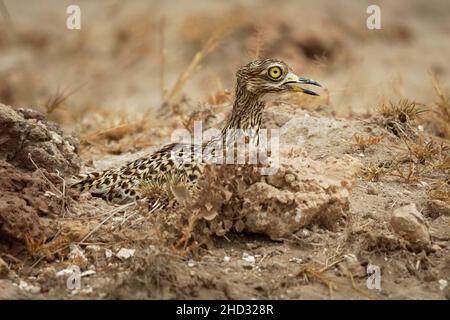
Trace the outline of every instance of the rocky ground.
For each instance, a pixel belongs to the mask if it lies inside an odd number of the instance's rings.
[[[448,0],[380,2],[383,29],[374,31],[366,28],[366,8],[371,2],[326,1],[304,2],[235,1],[225,2],[199,1],[174,2],[120,1],[101,2],[79,1],[83,19],[81,31],[65,28],[66,8],[72,2],[46,0],[46,4],[4,0],[10,19],[0,18],[0,299],[40,298],[83,299],[95,298],[278,299],[450,299],[450,247],[450,132]],[[296,72],[325,84],[320,97],[292,95],[270,101],[263,119],[266,127],[280,130],[279,171],[267,177],[249,166],[208,167],[197,196],[191,197],[182,185],[171,188],[169,194],[179,205],[159,211],[148,202],[118,206],[68,188],[70,174],[114,167],[150,153],[169,141],[175,129],[184,128],[191,131],[197,121],[202,120],[203,128],[220,127],[230,110],[235,69],[258,56],[270,56],[285,60]],[[367,287],[367,270],[373,268],[381,271],[381,289]]]
[[[290,105],[278,105],[269,109],[267,123],[281,129],[281,155],[279,172],[272,176],[263,176],[249,168],[212,170],[207,174],[205,194],[179,208],[151,211],[146,204],[114,206],[87,195],[78,195],[64,188],[64,184],[50,167],[27,170],[25,165],[14,167],[14,157],[6,157],[2,164],[1,186],[3,194],[1,212],[2,253],[1,264],[2,284],[1,297],[8,298],[273,298],[305,299],[314,298],[388,299],[399,298],[449,299],[448,281],[450,273],[449,237],[450,209],[448,200],[431,199],[429,195],[437,178],[445,178],[445,171],[436,170],[404,180],[393,172],[382,173],[376,178],[365,173],[374,163],[377,168],[395,166],[391,163],[405,156],[402,166],[406,171],[410,163],[421,164],[412,158],[400,138],[387,130],[375,120],[337,120],[316,113],[295,109]],[[368,264],[379,266],[381,270],[381,290],[369,290],[366,285]],[[381,142],[363,148],[354,138],[355,133],[367,136],[385,136]],[[67,284],[73,266],[79,266],[81,275],[81,288],[69,290]],[[424,169],[430,163],[448,156],[448,151],[440,149],[440,153],[426,159]],[[109,165],[119,165],[128,158],[109,159]],[[2,106],[2,112],[21,115],[8,107]],[[32,122],[24,126],[33,128],[37,123]],[[50,128],[38,121],[44,131]]]

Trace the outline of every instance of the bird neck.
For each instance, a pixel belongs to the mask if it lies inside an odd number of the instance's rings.
[[[243,86],[237,86],[236,90],[235,99],[232,111],[227,121],[222,130],[222,135],[225,135],[228,130],[233,130],[237,129],[244,130],[251,130],[258,131],[260,127],[261,123],[262,114],[266,103],[261,99],[261,95],[250,92]]]

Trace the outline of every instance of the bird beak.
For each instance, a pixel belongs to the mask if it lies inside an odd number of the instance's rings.
[[[301,87],[300,85],[306,84],[308,85],[312,85],[320,87],[323,87],[317,81],[300,77],[291,72],[289,72],[286,77],[283,83],[287,85],[291,91],[298,92],[302,92],[306,94],[317,96],[319,96],[320,95],[312,91]]]

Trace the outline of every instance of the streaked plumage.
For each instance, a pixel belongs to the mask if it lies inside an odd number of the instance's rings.
[[[318,95],[313,92],[298,86],[302,84],[310,84],[320,86],[317,82],[296,76],[284,62],[274,59],[264,59],[251,62],[238,70],[234,103],[232,111],[221,132],[222,136],[212,140],[202,146],[191,145],[186,148],[176,149],[179,144],[169,144],[150,155],[128,163],[120,167],[98,172],[94,172],[77,176],[71,186],[81,192],[90,192],[94,195],[116,203],[124,203],[141,198],[140,187],[150,181],[154,184],[164,184],[173,177],[179,182],[194,186],[202,173],[204,161],[196,161],[195,155],[222,139],[236,129],[258,131],[260,127],[262,115],[265,105],[264,96],[269,93],[280,93],[288,91],[298,91],[313,95]],[[176,161],[173,156],[175,154],[191,161]],[[184,154],[183,150],[192,151],[188,154]]]

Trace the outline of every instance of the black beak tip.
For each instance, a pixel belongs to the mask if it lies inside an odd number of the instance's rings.
[[[303,89],[303,92],[306,94],[316,96],[321,96],[315,92],[312,91],[307,89]]]

